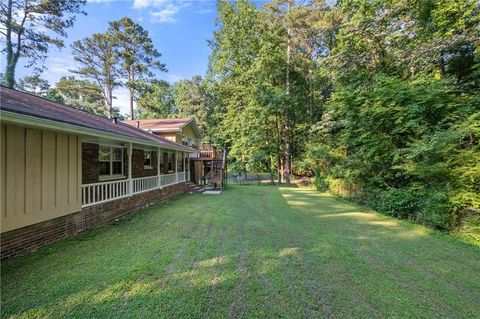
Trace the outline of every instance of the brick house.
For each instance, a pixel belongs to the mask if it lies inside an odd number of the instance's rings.
[[[132,120],[122,121],[124,123],[151,133],[177,143],[194,148],[196,151],[188,154],[189,161],[186,166],[186,175],[188,180],[196,184],[207,184],[207,180],[214,188],[219,187],[225,188],[227,163],[226,158],[226,149],[221,150],[212,145],[206,144],[202,141],[202,135],[193,116],[184,118],[153,119],[143,120]]]
[[[1,149],[1,259],[34,250],[57,240],[77,234],[82,231],[189,190],[186,169],[189,165],[189,156],[195,149],[120,122],[14,90],[0,87]]]

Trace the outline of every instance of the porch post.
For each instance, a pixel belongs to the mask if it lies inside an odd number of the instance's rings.
[[[174,164],[175,170],[175,183],[178,183],[178,153],[179,152],[175,151],[175,166]]]
[[[131,195],[133,194],[133,190],[132,171],[132,150],[133,152],[132,142],[129,143],[128,156],[128,191],[129,195]]]
[[[162,187],[161,182],[161,176],[160,165],[161,149],[159,146],[157,149],[157,175],[158,183],[157,181],[158,188],[160,188]]]
[[[182,175],[183,175],[182,181],[186,182],[185,181],[185,152],[183,152],[179,154],[182,154],[182,161],[183,171]]]

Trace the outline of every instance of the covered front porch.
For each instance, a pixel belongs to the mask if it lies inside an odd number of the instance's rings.
[[[82,208],[158,189],[185,182],[189,180],[189,161],[188,153],[176,150],[135,143],[122,143],[106,140],[87,140],[82,140],[82,174],[81,197]]]

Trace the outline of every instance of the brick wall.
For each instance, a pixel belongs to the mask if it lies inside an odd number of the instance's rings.
[[[82,143],[82,184],[94,183],[98,182],[98,168],[99,148],[99,144],[89,143]]]
[[[189,189],[185,183],[181,183],[175,185],[142,193],[121,199],[84,208],[79,212],[71,214],[1,234],[0,260],[19,255],[36,250],[56,241],[69,237],[74,236],[83,231],[97,226],[126,214],[132,213],[173,196],[184,193]]]
[[[98,164],[99,150],[99,145],[94,143],[82,143],[82,184],[87,184],[99,182]],[[157,175],[157,152],[152,151],[152,159],[151,161],[153,168],[144,168],[144,151],[140,149],[133,149],[132,156],[132,178],[153,176]],[[128,175],[128,153],[125,148],[124,155],[124,176]]]
[[[144,168],[144,151],[140,149],[133,149],[132,156],[132,178],[153,176],[157,175],[157,157],[156,152],[152,151],[151,156],[152,157],[151,162],[153,168]]]

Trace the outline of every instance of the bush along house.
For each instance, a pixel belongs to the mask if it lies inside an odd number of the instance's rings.
[[[1,259],[31,251],[63,238],[75,235],[82,231],[176,195],[190,191],[191,187],[186,170],[189,165],[189,154],[198,151],[190,147],[117,121],[92,114],[38,97],[0,86],[1,121]]]
[[[225,149],[221,150],[214,146],[206,144],[202,142],[202,135],[193,117],[186,118],[157,119],[145,120],[134,120],[124,121],[124,123],[165,138],[169,140],[195,149],[195,151],[187,155],[189,159],[186,167],[187,177],[188,180],[198,185],[208,185],[215,189],[226,187],[226,158],[227,154]]]

